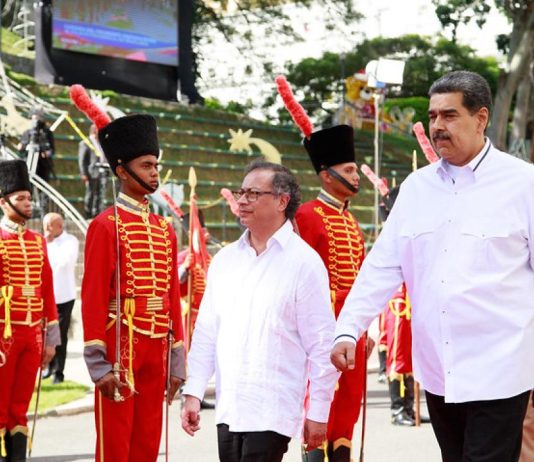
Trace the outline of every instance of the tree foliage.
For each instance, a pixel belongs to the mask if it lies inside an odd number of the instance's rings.
[[[407,35],[395,38],[376,38],[364,41],[355,47],[353,51],[344,55],[328,52],[318,59],[308,58],[288,67],[287,78],[298,93],[303,96],[301,101],[310,113],[320,108],[324,108],[324,101],[340,101],[344,86],[343,82],[345,78],[365,69],[368,62],[383,57],[405,60],[404,84],[400,87],[389,90],[389,97],[411,97],[426,96],[431,83],[445,73],[456,69],[468,69],[482,74],[490,83],[494,91],[497,87],[497,80],[499,71],[497,61],[492,58],[479,58],[469,46],[459,45],[451,41],[441,38],[435,40],[417,35]],[[272,104],[275,97],[266,102]],[[326,115],[323,110],[322,117]]]
[[[490,6],[487,2],[479,0],[432,0],[436,6],[436,13],[443,26],[452,30],[452,35],[454,40],[458,24],[468,24],[473,20],[481,28],[489,15],[498,12],[504,14],[510,21],[512,25],[512,33],[508,36],[498,35],[496,39],[498,48],[506,54],[507,62],[505,67],[501,71],[489,133],[494,143],[501,148],[506,148],[508,119],[512,110],[514,111],[512,132],[516,138],[524,137],[526,124],[534,117],[534,111],[529,101],[534,102],[534,0],[494,0],[494,7]],[[514,100],[519,103],[514,106]]]

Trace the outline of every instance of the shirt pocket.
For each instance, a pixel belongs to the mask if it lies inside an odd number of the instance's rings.
[[[423,270],[427,266],[436,250],[436,231],[441,224],[436,221],[423,217],[409,223],[403,224],[399,231],[400,243],[399,247],[401,260],[404,264],[411,263],[410,267]]]
[[[525,248],[526,242],[518,228],[508,221],[496,219],[495,220],[465,221],[460,228],[459,257],[462,261],[461,263],[467,269],[471,268],[479,272],[492,271],[505,265],[508,259],[518,256],[522,248]]]

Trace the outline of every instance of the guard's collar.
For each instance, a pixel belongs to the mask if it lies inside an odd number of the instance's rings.
[[[323,202],[342,213],[348,208],[349,203],[348,199],[346,202],[341,201],[325,191],[324,189],[321,189],[318,196],[318,199]]]
[[[22,233],[27,230],[26,226],[25,222],[21,224],[13,221],[8,218],[4,215],[0,221],[0,227],[4,229],[9,232],[16,233]]]
[[[148,215],[149,211],[149,203],[146,198],[143,202],[139,202],[127,195],[122,192],[120,192],[117,198],[117,206],[122,209],[134,214],[139,215]]]

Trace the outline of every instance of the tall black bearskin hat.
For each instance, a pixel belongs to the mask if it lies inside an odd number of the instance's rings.
[[[276,80],[278,91],[284,102],[286,108],[296,124],[300,129],[304,136],[304,145],[309,155],[315,170],[317,173],[329,167],[343,163],[350,162],[355,162],[354,144],[354,132],[353,128],[347,125],[340,125],[313,132],[313,125],[302,106],[295,99],[293,93],[287,81],[284,76],[278,76]]]
[[[312,162],[314,168],[317,173],[329,167],[348,162],[355,162],[354,143],[354,132],[353,128],[347,125],[340,125],[324,129],[313,133],[307,138],[304,139],[304,145]]]
[[[117,166],[122,163],[126,163],[138,157],[149,154],[159,157],[159,147],[157,133],[157,127],[155,118],[149,115],[139,114],[133,114],[116,119],[98,131],[98,137],[100,144],[113,172],[115,172]]]
[[[31,187],[27,165],[23,160],[0,160],[0,197],[4,197],[16,191],[31,191]]]
[[[115,174],[118,165],[125,164],[138,157],[145,155],[153,155],[159,158],[159,146],[157,134],[157,127],[155,118],[149,115],[135,114],[124,116],[113,121],[99,108],[94,104],[81,85],[73,85],[70,89],[70,98],[78,108],[87,115],[97,128],[99,141],[112,170]]]

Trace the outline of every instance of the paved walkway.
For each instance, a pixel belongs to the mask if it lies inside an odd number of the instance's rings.
[[[376,371],[377,366],[376,353],[374,351],[370,361],[370,373],[368,377],[368,393],[367,426],[365,448],[365,462],[440,462],[440,456],[438,447],[429,424],[416,428],[401,428],[389,424],[389,398],[386,385],[378,383]],[[57,408],[46,417],[38,420],[32,458],[32,462],[68,462],[73,461],[86,462],[94,460],[93,456],[95,441],[93,406],[93,393],[89,393],[84,399]],[[201,421],[201,429],[193,439],[182,431],[179,422],[180,403],[176,402],[170,408],[169,460],[177,462],[217,462],[216,430],[214,420],[214,411],[210,410],[203,411]],[[79,317],[79,311],[75,311],[75,322],[73,326],[74,339],[69,341],[69,350],[65,373],[67,379],[91,385],[85,366],[82,353],[83,345]],[[292,441],[284,461],[300,461],[300,445],[298,441]],[[353,445],[354,449],[353,460],[357,462],[360,444],[360,423],[354,431]],[[166,460],[163,454],[164,446],[163,439],[158,462]],[[427,409],[423,401],[422,410]]]

